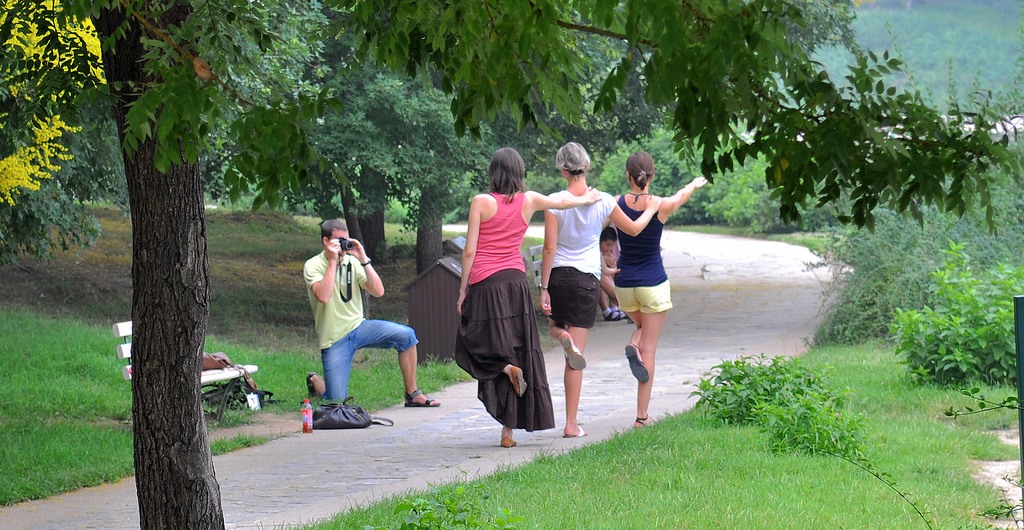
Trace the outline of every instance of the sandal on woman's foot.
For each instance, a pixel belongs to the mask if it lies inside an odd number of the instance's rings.
[[[585,430],[578,426],[578,430],[577,434],[572,435],[567,433],[563,431],[563,438],[569,438],[586,437],[588,434]]]
[[[641,361],[639,349],[632,343],[625,346],[625,355],[628,361],[631,372],[639,382],[644,383],[649,380],[649,374],[646,368]]]
[[[516,446],[518,444],[511,437],[505,436],[501,438],[500,446],[504,448],[511,448]]]
[[[527,388],[527,384],[523,375],[523,372],[521,368],[515,366],[511,366],[508,376],[512,384],[514,391],[518,397],[522,397]]]
[[[422,391],[417,389],[411,393],[405,393],[405,407],[422,407],[426,408],[439,407],[441,403],[424,395]],[[414,400],[419,396],[424,396],[424,401],[420,402]]]
[[[634,428],[646,427],[653,425],[653,421],[647,416],[642,418],[638,417],[635,419]]]
[[[566,335],[561,340],[561,344],[564,350],[565,358],[569,367],[574,370],[583,370],[586,366],[586,360],[573,342],[570,336]]]

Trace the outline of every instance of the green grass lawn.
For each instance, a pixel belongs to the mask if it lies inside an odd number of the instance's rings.
[[[554,457],[550,457],[470,483],[441,487],[438,493],[410,493],[405,500],[456,499],[455,488],[466,487],[471,493],[463,503],[485,514],[500,514],[504,510],[522,519],[515,528],[559,529],[682,528],[741,528],[756,523],[758,529],[827,528],[977,528],[985,527],[978,514],[999,504],[998,492],[971,479],[975,460],[1014,460],[1019,453],[983,429],[1014,425],[1015,413],[994,413],[955,423],[941,413],[948,407],[971,403],[948,389],[922,388],[909,383],[889,348],[882,345],[812,350],[805,359],[815,372],[829,374],[827,381],[837,389],[850,389],[850,410],[867,416],[866,449],[868,460],[925,513],[927,522],[893,490],[864,470],[834,457],[770,453],[765,435],[755,428],[717,425],[695,411],[660,421],[652,428],[627,431],[607,441]],[[316,529],[377,527],[398,528],[405,513],[395,514],[396,498],[311,526]],[[992,389],[990,395],[1006,395],[1010,389]]]

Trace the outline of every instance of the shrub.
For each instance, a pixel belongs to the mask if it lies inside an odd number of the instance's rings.
[[[1024,211],[1024,203],[1015,202],[1002,189],[993,192],[994,200],[1000,197],[1001,208],[1007,215],[998,220],[1000,231],[996,234],[991,233],[984,219],[968,217],[958,219],[931,208],[923,210],[923,220],[920,224],[891,211],[878,209],[874,229],[849,229],[834,234],[827,244],[830,259],[841,265],[828,288],[827,313],[814,338],[814,344],[853,344],[868,340],[888,337],[896,309],[921,309],[928,303],[930,296],[928,289],[930,274],[942,264],[947,241],[954,241],[971,247],[976,265],[987,268],[999,262],[1021,263],[1020,242],[1024,236],[1024,222],[1009,214]]]
[[[499,517],[485,513],[478,504],[478,499],[488,497],[480,486],[467,486],[461,484],[449,489],[432,488],[430,496],[425,497],[421,496],[399,502],[395,509],[394,514],[404,514],[404,519],[400,526],[394,528],[402,530],[434,530],[460,528],[475,529],[505,529],[514,528],[513,523],[524,521],[519,517],[511,516],[505,509]],[[386,530],[386,527],[366,527],[370,530]]]
[[[897,345],[896,350],[912,373],[940,384],[952,384],[978,381],[993,384],[1016,384],[1016,365],[1012,295],[1024,292],[1024,269],[999,264],[981,278],[975,277],[963,246],[951,243],[943,267],[932,273],[928,291],[931,295],[931,306],[920,309],[898,310],[890,330]]]
[[[769,446],[774,452],[799,451],[810,454],[825,453],[859,460],[862,450],[861,427],[862,419],[859,415],[851,416],[843,414],[844,399],[826,386],[821,378],[806,368],[796,358],[774,357],[769,363],[763,355],[758,357],[745,357],[721,363],[712,369],[718,373],[710,378],[701,378],[694,394],[700,396],[696,408],[703,408],[705,414],[726,424],[750,424],[760,426],[769,436]]]

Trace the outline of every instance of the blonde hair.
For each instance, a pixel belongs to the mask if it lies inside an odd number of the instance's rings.
[[[574,176],[586,173],[591,165],[591,160],[585,148],[581,145],[575,142],[569,142],[562,146],[558,151],[556,155],[556,167],[561,170],[564,170]]]

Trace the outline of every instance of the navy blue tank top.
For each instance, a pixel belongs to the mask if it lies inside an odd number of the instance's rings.
[[[659,285],[668,279],[664,267],[661,254],[661,239],[664,225],[655,215],[641,233],[634,237],[619,231],[618,238],[621,249],[617,265],[621,271],[615,275],[614,284],[619,287],[647,287]],[[627,216],[634,220],[642,215],[643,211],[635,210],[626,205],[625,195],[621,195],[618,201],[618,205]]]

